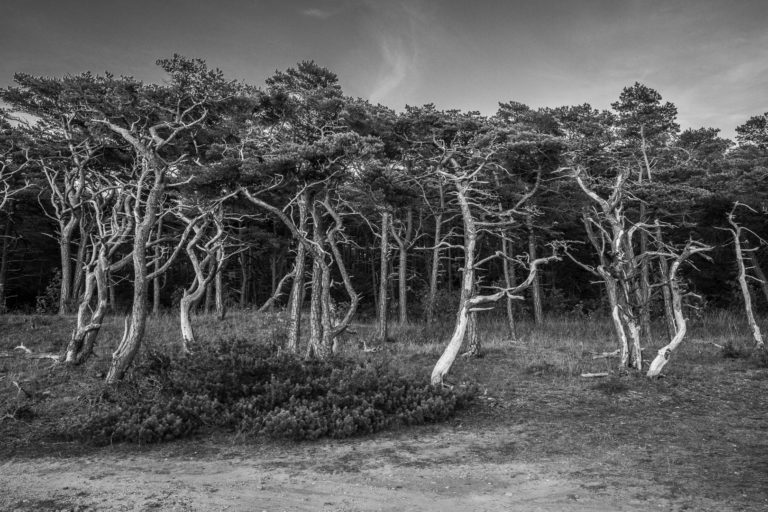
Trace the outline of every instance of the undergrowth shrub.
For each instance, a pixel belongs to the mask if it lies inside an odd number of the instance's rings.
[[[124,441],[142,443],[162,442],[188,436],[205,428],[222,428],[257,435],[298,440],[326,437],[340,438],[374,432],[402,425],[414,425],[444,420],[470,401],[474,392],[473,388],[449,389],[431,386],[426,377],[405,376],[385,361],[361,361],[337,358],[326,361],[305,361],[292,354],[280,354],[274,348],[237,339],[193,347],[193,353],[175,359],[162,352],[149,352],[127,382],[104,389],[98,402],[89,413],[64,429],[76,437],[100,444]]]

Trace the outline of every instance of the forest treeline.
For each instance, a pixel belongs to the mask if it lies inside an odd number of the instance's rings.
[[[104,316],[111,310],[126,313],[125,332],[115,352],[107,380],[120,380],[139,348],[148,315],[172,308],[179,313],[183,347],[195,340],[193,312],[207,310],[223,318],[228,308],[284,308],[289,322],[286,349],[325,359],[354,319],[367,318],[378,324],[375,343],[387,340],[389,322],[456,322],[454,333],[432,376],[439,383],[468,337],[468,353],[478,352],[477,314],[503,314],[514,337],[516,318],[530,314],[538,324],[550,313],[581,315],[608,314],[614,323],[622,366],[640,368],[653,320],[665,324],[670,341],[650,367],[656,375],[685,334],[686,318],[698,311],[744,305],[758,345],[763,343],[749,303],[768,304],[768,289],[763,271],[768,165],[768,113],[752,117],[737,128],[737,143],[720,137],[718,128],[679,129],[676,106],[640,82],[623,89],[609,111],[582,105],[534,109],[515,101],[501,102],[495,115],[408,105],[402,112],[344,95],[336,74],[309,61],[276,73],[258,87],[231,80],[202,61],[176,56],[157,62],[168,75],[162,83],[146,84],[129,77],[87,73],[54,78],[16,74],[15,85],[0,90],[5,107],[0,122],[2,241],[0,268],[0,303],[5,311],[77,314],[65,361],[76,365],[91,355]]]

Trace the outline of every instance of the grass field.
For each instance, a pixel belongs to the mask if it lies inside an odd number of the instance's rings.
[[[610,324],[604,319],[548,318],[542,327],[520,322],[517,340],[511,340],[501,321],[487,320],[480,330],[485,356],[471,359],[459,358],[448,377],[448,383],[476,382],[482,394],[471,408],[444,425],[406,429],[376,437],[382,443],[428,435],[436,439],[454,439],[463,458],[422,454],[417,444],[375,453],[383,463],[408,469],[415,459],[423,470],[446,472],[472,461],[485,471],[514,463],[554,467],[561,476],[591,482],[583,493],[610,497],[613,489],[627,489],[620,498],[638,501],[638,507],[701,510],[768,510],[768,365],[749,354],[748,328],[739,317],[719,312],[691,322],[689,335],[665,369],[664,378],[651,381],[641,375],[617,373],[615,359],[593,359],[591,355],[615,349]],[[31,461],[56,453],[66,457],[92,457],[137,450],[149,457],[165,458],[168,448],[125,447],[98,449],[77,444],[48,441],[45,433],[73,408],[88,406],[79,399],[90,386],[97,386],[106,369],[111,347],[121,337],[121,318],[111,318],[103,330],[97,358],[83,368],[52,367],[50,360],[0,359],[0,404],[3,414],[18,405],[19,393],[13,382],[25,381],[37,392],[27,415],[0,422],[1,458]],[[433,326],[391,326],[392,339],[380,353],[362,354],[358,345],[372,331],[373,325],[355,325],[353,334],[345,334],[344,352],[355,357],[393,358],[405,371],[429,374],[450,334],[450,321]],[[8,315],[0,319],[0,350],[9,350],[22,343],[34,351],[60,351],[71,328],[71,320],[54,317]],[[233,312],[223,321],[200,317],[193,319],[200,339],[239,337],[279,340],[284,332],[280,315]],[[162,316],[149,322],[147,344],[178,344],[176,316]],[[184,452],[190,445],[253,451],[254,441],[231,436],[173,443]],[[360,470],[368,460],[362,453],[329,456],[328,462],[341,472]],[[611,372],[608,378],[590,379],[580,377],[583,373]],[[644,358],[651,359],[663,339],[659,332],[656,347],[647,347]],[[362,439],[352,446],[373,450],[372,439]],[[650,482],[651,487],[637,485],[637,481]],[[463,431],[470,437],[453,438]],[[336,446],[342,451],[349,441]]]

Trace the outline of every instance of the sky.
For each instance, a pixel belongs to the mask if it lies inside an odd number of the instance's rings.
[[[284,70],[303,60],[311,60],[337,73],[345,93],[400,110],[406,105],[433,103],[444,109],[478,110],[485,115],[495,114],[499,102],[517,101],[535,108],[590,103],[594,108],[608,109],[624,87],[640,82],[655,89],[678,107],[678,120],[683,128],[720,127],[722,136],[734,138],[734,129],[750,117],[768,111],[768,0],[242,0],[0,0],[0,87],[11,86],[16,72],[50,76],[107,71],[152,82],[164,79],[154,61],[176,54],[202,58],[229,76],[258,86],[277,70]]]

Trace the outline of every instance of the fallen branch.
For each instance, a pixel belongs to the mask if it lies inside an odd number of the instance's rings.
[[[583,378],[599,378],[608,377],[610,374],[607,372],[602,372],[598,373],[582,373],[581,376]]]
[[[606,358],[617,357],[621,354],[619,349],[616,350],[611,352],[605,352],[598,354],[593,354],[592,359],[597,359]]]
[[[5,358],[20,357],[26,359],[49,359],[58,362],[61,356],[59,354],[49,353],[34,353],[22,344],[14,348],[13,351],[8,351],[0,352],[0,358]],[[22,352],[14,352],[19,349]]]

